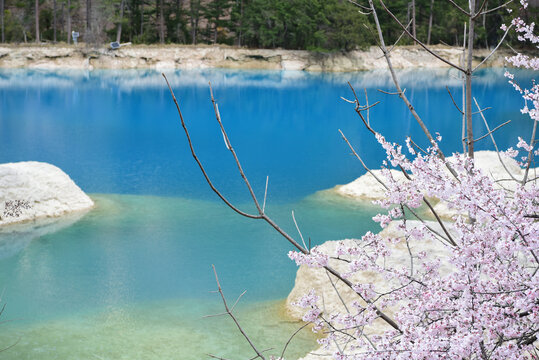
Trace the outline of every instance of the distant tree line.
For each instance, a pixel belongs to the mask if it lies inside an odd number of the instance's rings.
[[[80,32],[80,40],[89,43],[101,43],[112,41],[139,43],[222,44],[262,48],[275,48],[321,50],[348,50],[374,45],[373,26],[371,18],[362,14],[362,9],[345,0],[0,0],[0,14],[1,42],[71,42],[71,31]],[[434,44],[462,45],[465,16],[449,4],[449,0],[385,0],[388,7],[422,42]],[[496,9],[507,0],[487,0],[486,7],[495,11],[480,18],[476,30],[476,47],[491,47],[496,45],[503,33],[499,28],[499,24],[510,19],[514,14],[509,14],[505,8]],[[382,30],[389,41],[396,42],[403,31],[378,4]],[[538,18],[537,6],[530,6],[522,16],[528,19]],[[469,0],[453,0],[465,9]],[[403,37],[399,44],[412,44],[408,37]],[[518,4],[509,4],[510,8],[518,12]]]

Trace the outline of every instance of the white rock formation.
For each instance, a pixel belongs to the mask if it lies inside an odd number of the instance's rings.
[[[0,226],[15,223],[32,221],[38,219],[56,217],[70,213],[87,210],[93,207],[94,203],[64,172],[55,166],[40,162],[20,162],[16,163],[0,164]],[[19,208],[20,214],[16,216],[9,216],[9,204],[14,201],[22,201],[29,208]]]
[[[495,151],[478,151],[474,153],[475,166],[494,180],[510,179],[509,171],[515,179],[522,180],[525,171],[519,165],[516,160],[500,153],[503,162],[503,166]],[[360,200],[379,200],[385,198],[385,189],[371,174],[367,173],[352,182],[344,185],[338,185],[328,191],[343,196],[349,197]],[[450,219],[458,213],[455,210],[450,208],[444,203],[433,199],[434,207],[435,211],[443,218]],[[517,184],[515,181],[503,181],[495,182],[495,186],[510,190],[514,190]],[[405,181],[404,175],[399,171],[395,170],[391,170],[392,176],[398,181]],[[382,182],[385,178],[380,170],[371,170]],[[529,178],[534,178],[538,173],[537,169],[530,169],[530,173]],[[454,162],[456,157],[452,156],[447,158],[449,162]]]
[[[379,200],[385,198],[385,189],[383,186],[375,177],[382,181],[386,180],[381,170],[371,170],[374,176],[370,173],[366,173],[352,182],[344,185],[338,185],[333,189],[337,194],[362,200]],[[400,171],[394,170],[390,170],[393,178],[399,182],[405,180],[404,174]]]
[[[360,301],[359,297],[352,290],[332,276],[333,281],[339,292],[339,296],[328,279],[328,275],[324,269],[311,268],[301,264],[296,275],[295,284],[286,301],[286,310],[291,317],[301,320],[305,310],[292,304],[313,288],[321,299],[318,305],[327,313],[337,312],[346,313],[343,302],[349,304],[353,301]],[[410,238],[410,248],[413,254],[422,251],[427,252],[429,257],[442,259],[447,258],[449,249],[440,242],[436,241],[419,240]],[[410,263],[408,250],[403,240],[391,248],[392,253],[391,257],[387,258],[385,264],[392,267],[409,267]],[[381,276],[372,272],[364,271],[359,273],[348,279],[355,283],[374,284],[376,291],[389,290],[390,284]],[[379,235],[388,238],[396,238],[405,236],[397,226],[397,222],[391,222]],[[308,354],[303,360],[329,359],[336,348],[327,350],[320,348]],[[320,249],[327,254],[333,255],[339,243],[352,244],[357,240],[348,239],[340,241],[329,241],[321,245]],[[329,265],[341,273],[349,271],[349,263],[330,258]],[[370,334],[380,332],[388,329],[388,325],[378,319],[371,328],[364,330]],[[447,273],[451,271],[451,265],[442,261],[441,271]],[[415,227],[420,225],[420,221],[408,221],[406,226]],[[437,231],[441,231],[439,225],[434,222],[426,222]]]
[[[349,71],[385,69],[387,65],[381,58],[381,51],[375,46],[362,50],[323,53],[298,50],[270,49],[255,49],[237,48],[223,45],[205,46],[171,45],[164,46],[146,45],[127,46],[114,51],[105,46],[92,48],[85,45],[0,45],[0,68],[17,68],[21,67],[45,69],[109,69],[132,68],[161,69],[186,69],[216,67],[225,68],[323,71]],[[432,68],[447,67],[448,65],[435,58],[419,47],[411,46],[399,46],[392,50],[392,60],[394,68]],[[458,62],[461,55],[461,49],[437,45],[435,49],[438,54],[453,62]],[[505,54],[498,52],[487,61],[487,66],[503,66]],[[478,50],[473,60],[476,65],[487,55],[488,50]]]

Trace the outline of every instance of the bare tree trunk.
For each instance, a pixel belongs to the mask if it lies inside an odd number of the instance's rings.
[[[416,30],[416,11],[415,0],[412,0],[412,31],[413,37],[417,39]]]
[[[466,134],[466,114],[463,110],[462,115],[462,122],[461,135],[463,150],[463,154],[465,154],[467,149]],[[463,68],[465,68],[466,56],[466,47],[467,25],[465,22],[464,24],[463,43],[462,54],[459,65]],[[466,79],[463,75],[462,80],[462,109],[466,109]]]
[[[117,29],[116,42],[118,42],[119,43],[121,39],[122,27],[124,12],[124,1],[126,0],[121,0],[120,7],[120,12],[119,21]]]
[[[218,27],[219,16],[217,15],[215,22],[214,29],[214,34],[213,43],[215,44],[217,43]]]
[[[190,18],[191,28],[192,44],[196,44],[197,40],[197,36],[199,17],[199,1],[201,0],[191,0],[190,3]]]
[[[176,28],[176,37],[178,42],[183,41],[183,36],[181,33],[181,25],[182,5],[182,0],[176,0],[176,23],[177,21]]]
[[[40,42],[39,22],[39,0],[35,0],[35,42],[38,43]]]
[[[53,0],[53,42],[56,43],[57,41],[57,14],[56,16],[57,10],[57,4],[56,0]]]
[[[86,33],[88,34],[84,34],[87,36],[91,29],[92,28],[91,23],[91,0],[86,0]]]
[[[240,16],[239,33],[239,37],[238,46],[242,47],[242,34],[243,16],[243,0],[240,0]]]
[[[142,1],[141,4],[141,11],[140,28],[140,36],[142,40],[143,33],[144,17],[144,1]]]
[[[468,41],[468,51],[466,73],[465,72],[466,82],[466,113],[468,148],[468,156],[473,159],[474,156],[474,141],[473,134],[472,111],[472,63],[473,47],[475,28],[475,21],[472,15],[469,18]],[[475,0],[469,0],[469,9],[471,14],[473,15],[475,11]]]
[[[0,18],[1,36],[1,43],[3,43],[5,42],[4,23],[4,0],[0,0]]]
[[[431,37],[432,26],[433,16],[433,10],[434,0],[431,0],[430,9],[429,22],[428,26],[427,45],[430,45]]]
[[[159,0],[159,35],[160,43],[163,44],[164,44],[165,39],[164,20],[164,12],[163,8],[164,6],[164,2],[163,0]]]
[[[488,30],[486,26],[486,12],[488,9],[488,1],[486,1],[484,8],[485,13],[483,14],[482,23],[483,26],[485,30],[485,41],[486,49],[489,49],[488,38]]]
[[[67,43],[70,44],[71,42],[71,4],[71,0],[67,0]]]

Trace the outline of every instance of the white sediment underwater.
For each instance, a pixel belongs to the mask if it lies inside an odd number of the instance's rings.
[[[0,258],[8,257],[23,249],[34,238],[59,229],[74,223],[87,211],[94,206],[94,202],[71,180],[69,176],[57,167],[47,163],[30,161],[24,162],[0,164]]]

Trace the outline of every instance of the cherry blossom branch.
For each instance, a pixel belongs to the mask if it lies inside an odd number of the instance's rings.
[[[425,225],[427,229],[437,236],[453,246],[457,246],[457,245],[448,232],[443,223],[441,219],[435,211],[431,204],[424,198],[422,199],[427,205],[441,226],[444,231],[449,237],[447,238],[445,237],[428,225],[426,223],[415,211],[405,204],[402,205],[408,210],[421,222]],[[339,131],[344,141],[347,143],[353,154],[360,162],[364,169],[379,183],[387,190],[390,190],[385,183],[369,168],[366,165],[362,159],[355,150],[352,145],[341,130],[339,128]],[[406,177],[409,175],[405,173]],[[410,180],[409,176],[407,180]]]

